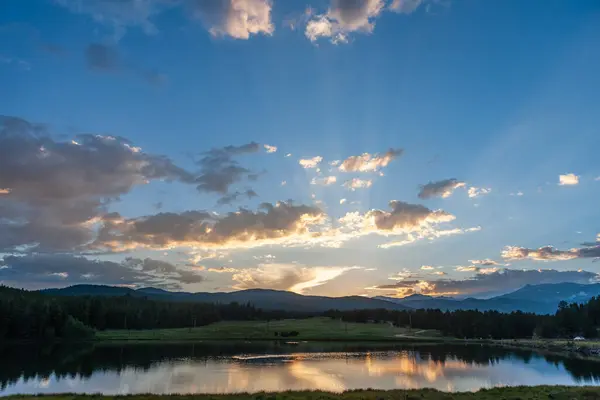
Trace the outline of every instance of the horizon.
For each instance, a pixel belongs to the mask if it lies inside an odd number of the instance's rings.
[[[337,299],[351,297],[361,297],[378,300],[395,299],[401,300],[416,297],[423,297],[431,299],[449,299],[459,301],[472,299],[481,300],[489,300],[509,294],[517,292],[527,287],[546,286],[572,284],[582,286],[590,286],[600,284],[599,282],[593,283],[559,282],[561,283],[535,284],[526,284],[518,288],[506,292],[484,297],[472,296],[438,296],[419,293],[413,293],[402,297],[396,296],[388,296],[378,295],[374,296],[358,295],[348,295],[334,296],[303,294],[280,289],[258,288],[242,289],[229,291],[215,292],[204,292],[200,291],[194,292],[190,292],[178,290],[172,290],[150,286],[136,287],[114,285],[87,283],[75,284],[63,287],[53,288],[33,289],[28,291],[40,291],[69,289],[75,287],[100,287],[122,289],[137,291],[152,290],[170,293],[197,294],[228,293],[248,292],[257,291],[288,293],[303,296],[327,297]],[[13,289],[24,289],[19,287],[4,286]],[[4,285],[0,282],[0,286]]]
[[[406,297],[415,294],[461,298],[488,298],[530,285],[550,283],[600,283],[597,261],[600,257],[600,166],[597,151],[600,146],[600,75],[600,6],[594,2],[559,2],[542,6],[509,0],[490,7],[474,1],[403,0],[310,0],[304,4],[274,0],[224,0],[220,3],[153,0],[143,1],[5,0],[0,18],[0,84],[6,96],[0,97],[0,284],[31,290],[86,284],[192,292],[226,292],[251,289],[278,290],[316,296]]]

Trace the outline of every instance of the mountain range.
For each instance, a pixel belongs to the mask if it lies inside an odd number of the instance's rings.
[[[196,293],[182,292],[172,292],[155,288],[148,288],[134,289],[121,287],[94,285],[76,285],[61,289],[45,289],[40,292],[53,295],[70,296],[92,295],[101,296],[122,296],[127,295],[160,300],[217,303],[228,303],[237,302],[242,304],[251,303],[256,307],[268,310],[277,310],[319,312],[335,309],[341,310],[368,309],[375,309],[380,308],[392,310],[405,310],[409,308],[400,304],[378,299],[359,296],[333,297],[301,295],[293,292],[263,289],[253,289],[231,292],[218,292],[214,293],[200,292]]]
[[[482,311],[493,310],[503,312],[521,311],[542,314],[553,314],[561,301],[574,302],[584,302],[595,296],[600,296],[600,284],[583,284],[564,282],[566,283],[527,285],[513,292],[486,299],[470,298],[460,299],[445,297],[435,297],[417,294],[402,298],[395,298],[380,296],[374,298],[391,302],[416,309],[428,308],[452,311],[457,310],[476,309]]]
[[[476,309],[482,311],[493,310],[503,312],[521,311],[542,314],[551,314],[555,312],[560,301],[575,302],[584,302],[595,296],[600,296],[600,284],[557,283],[553,284],[527,285],[513,292],[486,299],[469,298],[459,299],[448,297],[436,297],[417,294],[402,298],[396,298],[380,296],[372,298],[358,296],[332,297],[303,295],[291,292],[265,289],[255,289],[230,292],[206,293],[172,292],[155,288],[134,289],[121,287],[94,285],[77,285],[59,289],[45,289],[40,292],[48,294],[64,296],[94,295],[99,296],[122,296],[127,295],[161,300],[222,303],[250,303],[261,309],[315,312],[320,312],[332,309],[345,310],[382,308],[392,310],[423,309],[459,310]]]

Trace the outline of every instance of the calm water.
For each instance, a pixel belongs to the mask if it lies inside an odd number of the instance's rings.
[[[96,393],[215,393],[249,391],[275,391],[293,389],[321,389],[331,391],[361,388],[377,388],[381,389],[429,387],[447,391],[462,391],[504,385],[564,384],[571,385],[600,385],[600,362],[544,355],[528,351],[515,351],[479,346],[403,346],[364,344],[326,344],[310,343],[288,344],[264,343],[204,343],[195,344],[75,347],[71,346],[47,348],[8,346],[0,349],[0,394],[77,392]]]

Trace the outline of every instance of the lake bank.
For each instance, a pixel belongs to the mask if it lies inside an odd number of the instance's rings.
[[[524,349],[539,351],[548,351],[556,353],[573,354],[585,356],[593,358],[600,359],[600,340],[593,340],[575,341],[567,339],[513,339],[509,340],[486,340],[481,343],[509,348]]]
[[[162,395],[154,395],[150,394],[138,395],[112,396],[69,394],[32,396],[24,395],[16,395],[8,396],[7,399],[14,400],[103,400],[124,399],[129,400],[189,400],[193,399],[206,400],[334,400],[414,400],[418,399],[427,400],[487,400],[522,399],[539,400],[543,399],[566,400],[590,400],[600,398],[600,387],[533,386],[520,386],[486,389],[482,389],[476,392],[444,392],[432,389],[400,390],[356,390],[339,393],[334,393],[322,391],[295,391],[225,394]]]

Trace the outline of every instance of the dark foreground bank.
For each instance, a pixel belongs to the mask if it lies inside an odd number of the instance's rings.
[[[248,393],[218,395],[214,394],[180,395],[139,395],[115,396],[64,394],[59,395],[25,396],[16,395],[7,397],[7,399],[14,400],[102,400],[122,399],[127,400],[185,400],[198,399],[207,400],[211,399],[218,400],[308,400],[316,399],[323,400],[419,400],[532,400],[544,399],[565,400],[585,400],[600,399],[600,387],[527,386],[485,389],[475,392],[448,393],[431,389],[382,391],[376,390],[364,390],[348,391],[340,394],[320,391],[294,391],[275,393],[262,393],[246,394]]]

